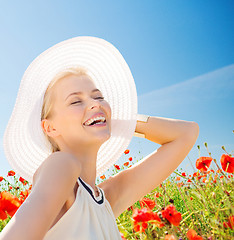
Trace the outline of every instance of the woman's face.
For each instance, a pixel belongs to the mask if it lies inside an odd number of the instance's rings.
[[[54,102],[53,109],[53,114],[51,119],[54,129],[56,129],[53,136],[61,149],[63,148],[72,148],[76,149],[78,142],[80,147],[86,147],[88,146],[98,148],[111,137],[111,109],[109,104],[103,97],[102,93],[98,91],[92,92],[96,87],[91,78],[85,75],[78,76],[74,75],[69,75],[55,84],[53,90],[53,98]],[[96,113],[103,113],[106,119],[106,126],[98,127],[100,126],[86,126],[82,124]],[[79,94],[76,92],[82,92]]]

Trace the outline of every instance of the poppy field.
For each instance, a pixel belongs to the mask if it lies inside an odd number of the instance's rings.
[[[194,169],[194,173],[189,175],[185,172],[176,170],[163,182],[152,191],[124,211],[116,220],[118,228],[123,239],[148,239],[183,240],[181,239],[196,240],[206,239],[210,240],[223,239],[228,240],[234,239],[234,208],[233,203],[234,197],[233,193],[234,185],[233,177],[234,169],[234,159],[233,154],[228,153],[223,145],[222,148],[224,152],[220,159],[213,158],[208,150],[207,143],[204,143],[209,156],[202,156],[196,159],[192,159]],[[30,194],[32,187],[28,182],[21,177],[17,177],[15,172],[11,169],[6,177],[0,176],[0,232],[5,227],[20,206]],[[109,169],[114,174],[134,165],[129,148],[123,153],[128,160],[121,166],[115,164]],[[101,175],[98,183],[106,179],[106,175]],[[199,144],[197,149],[201,150]]]

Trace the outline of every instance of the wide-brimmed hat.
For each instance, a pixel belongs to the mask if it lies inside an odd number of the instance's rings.
[[[101,145],[97,157],[97,177],[101,175],[115,163],[121,156],[127,148],[133,136],[136,127],[137,115],[137,93],[135,83],[129,67],[121,54],[112,44],[105,40],[97,37],[87,36],[78,36],[58,43],[43,52],[33,60],[26,70],[22,78],[13,111],[6,128],[4,135],[3,143],[5,155],[13,170],[23,178],[32,183],[34,173],[41,164],[52,152],[51,144],[46,137],[41,126],[41,114],[44,95],[47,88],[54,76],[68,68],[80,66],[88,70],[88,73],[97,87],[102,92],[104,97],[111,107],[111,137]]]

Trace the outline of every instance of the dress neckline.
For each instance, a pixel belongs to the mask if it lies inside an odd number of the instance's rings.
[[[100,187],[96,186],[98,190],[99,194],[96,198],[95,193],[95,192],[93,188],[80,177],[78,177],[78,182],[82,184],[83,186],[89,193],[96,203],[100,204],[99,205],[103,203],[104,201],[104,196],[103,191]]]

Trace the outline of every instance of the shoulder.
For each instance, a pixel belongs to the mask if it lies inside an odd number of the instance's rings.
[[[53,175],[54,170],[56,169],[56,172],[60,172],[64,174],[67,172],[74,175],[77,179],[80,174],[81,170],[81,164],[79,160],[72,154],[67,152],[54,152],[48,156],[38,168],[34,174],[33,177],[33,184],[34,186],[36,182],[39,177],[42,173],[49,172]]]

